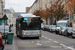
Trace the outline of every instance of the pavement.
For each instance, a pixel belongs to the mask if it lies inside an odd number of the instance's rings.
[[[59,35],[57,35],[57,34],[46,31],[42,31],[42,35],[39,39],[33,38],[27,38],[21,39],[17,37],[16,38],[16,34],[15,31],[16,32],[15,28],[12,28],[12,32],[14,32],[14,36],[13,42],[12,46],[11,44],[5,44],[5,50],[75,50],[74,46],[75,48],[75,39],[70,38]]]
[[[5,46],[4,50],[17,50],[16,43],[15,42],[15,38],[14,39],[13,37],[13,43],[11,44],[5,44],[5,40],[3,39],[4,46]],[[14,33],[16,32],[14,32],[14,28],[12,28],[12,32]],[[14,38],[15,37],[15,34],[14,34]]]

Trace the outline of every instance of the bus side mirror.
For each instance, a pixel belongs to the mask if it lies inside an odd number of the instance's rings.
[[[42,22],[44,21],[40,20],[41,23],[44,23]]]

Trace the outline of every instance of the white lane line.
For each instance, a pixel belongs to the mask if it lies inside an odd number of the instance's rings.
[[[75,50],[73,47],[69,47],[63,44],[59,44],[62,46],[66,49],[68,49]],[[51,39],[46,38],[48,37],[43,36],[44,38],[54,42],[56,43],[60,43]]]
[[[63,44],[59,44],[62,46],[66,49],[68,49],[75,50],[73,47],[70,47]]]
[[[31,42],[34,43],[34,41]]]
[[[47,39],[51,41],[53,40],[51,39]]]
[[[39,43],[35,44],[40,46],[43,45]]]
[[[49,38],[45,37],[43,38],[47,39]]]
[[[44,37],[43,35],[42,37]]]
[[[49,46],[52,48],[62,48],[62,46]]]
[[[60,42],[54,41],[52,42],[58,43]]]
[[[66,47],[66,45],[62,44],[60,44],[61,46]]]
[[[75,50],[75,49],[71,47],[67,47],[68,49]]]

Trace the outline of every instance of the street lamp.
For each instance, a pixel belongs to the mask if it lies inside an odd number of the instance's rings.
[[[3,21],[4,19],[4,31],[5,43],[6,45],[6,39],[5,28],[5,20],[7,20],[8,19],[6,15],[7,14],[5,14],[2,19]]]
[[[52,1],[50,1],[51,7],[51,17],[52,15]],[[52,21],[51,24],[53,24]]]

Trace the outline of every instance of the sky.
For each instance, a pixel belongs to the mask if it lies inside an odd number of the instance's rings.
[[[14,9],[16,13],[17,12],[25,12],[27,10],[24,8],[29,7],[33,4],[35,0],[5,0],[5,9]]]

